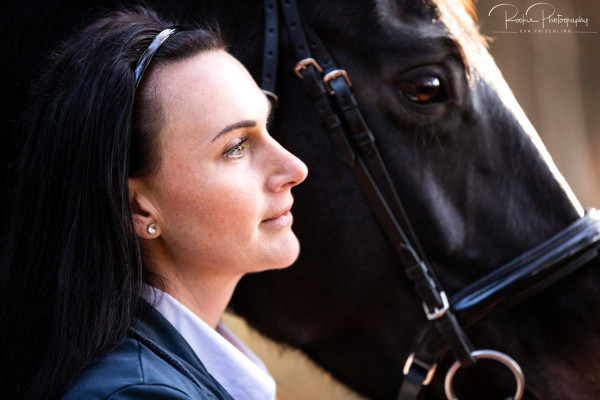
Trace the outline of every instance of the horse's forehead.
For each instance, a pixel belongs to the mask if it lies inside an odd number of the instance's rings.
[[[453,7],[462,8],[473,20],[477,20],[477,16],[473,0],[374,0],[378,11],[389,13],[396,15],[400,15],[413,18],[417,16],[426,17],[432,17],[436,15],[437,11],[437,6],[439,2],[451,2]]]
[[[428,26],[430,21],[437,18],[435,7],[425,1],[380,0],[375,0],[375,9],[380,24],[384,27],[394,30],[400,30],[405,29],[410,25],[414,27],[416,21],[419,27]],[[422,22],[427,22],[426,24],[422,24]]]
[[[485,42],[475,23],[476,17],[475,10],[472,0],[374,0],[377,17],[381,26],[392,32],[409,32],[413,35],[432,36],[445,35],[458,42],[462,45],[468,42],[473,43],[478,47]]]
[[[457,41],[458,37],[443,23],[450,18],[455,18],[454,15],[442,15],[441,10],[446,10],[445,6],[441,8],[427,0],[375,0],[374,4],[380,30],[384,35],[380,38],[385,41],[410,47],[416,46],[421,47],[426,44],[425,48],[436,50],[436,42],[444,47],[451,41]],[[453,22],[448,25],[455,26],[459,25],[463,22]],[[448,0],[452,2],[460,0]]]

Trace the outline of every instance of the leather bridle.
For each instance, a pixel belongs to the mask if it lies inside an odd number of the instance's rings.
[[[600,214],[591,209],[581,218],[551,238],[470,285],[448,299],[424,254],[415,235],[377,147],[375,138],[366,124],[351,89],[351,81],[345,70],[339,68],[317,35],[307,26],[303,26],[294,0],[265,0],[265,39],[261,87],[276,107],[279,100],[275,93],[279,39],[279,5],[298,61],[294,68],[343,161],[350,169],[397,254],[404,269],[422,302],[424,311],[429,322],[417,340],[405,364],[402,385],[398,396],[399,400],[417,399],[423,388],[433,380],[437,365],[451,351],[456,361],[446,376],[445,388],[447,397],[453,400],[452,378],[459,367],[472,365],[480,358],[489,358],[501,362],[513,372],[517,381],[516,400],[522,396],[524,385],[523,375],[517,363],[505,354],[490,350],[475,350],[464,331],[492,313],[508,307],[527,298],[597,257],[600,246]]]

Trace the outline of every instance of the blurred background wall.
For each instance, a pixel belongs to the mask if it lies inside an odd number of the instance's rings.
[[[600,131],[600,37],[600,2],[592,0],[543,0],[556,8],[556,15],[560,14],[564,17],[588,17],[588,25],[571,26],[571,33],[550,33],[533,31],[541,24],[518,25],[513,23],[506,30],[504,23],[504,10],[496,9],[489,15],[491,8],[501,3],[514,4],[522,14],[532,5],[540,2],[536,0],[479,0],[477,10],[481,32],[490,38],[489,47],[491,53],[520,104],[545,143],[557,166],[585,207],[600,207]],[[531,11],[537,19],[536,9]]]
[[[588,33],[600,31],[600,0],[544,0],[554,6],[557,12],[566,17],[588,17],[588,26],[571,27],[571,33],[555,33],[535,32],[533,25],[529,27],[532,32],[519,32],[527,26],[506,30],[504,24],[504,13],[489,13],[491,8],[500,3],[509,3],[518,7],[522,13],[538,0],[479,0],[477,11],[481,32],[490,38],[489,48],[505,78],[525,112],[545,143],[557,166],[573,189],[584,207],[600,207],[600,94],[600,33]],[[256,333],[240,319],[231,315],[225,315],[224,322],[232,329],[264,360],[278,383],[278,400],[352,400],[360,398],[337,383],[328,375],[297,351],[280,347]]]

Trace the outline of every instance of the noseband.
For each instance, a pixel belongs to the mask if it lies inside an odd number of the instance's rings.
[[[375,139],[363,118],[351,89],[352,83],[346,71],[339,68],[317,35],[307,26],[303,26],[294,0],[265,0],[265,39],[261,88],[276,106],[278,102],[275,90],[278,56],[279,6],[298,60],[294,68],[344,163],[348,166],[395,250],[405,271],[422,302],[425,315],[429,322],[418,338],[404,366],[404,377],[397,400],[417,399],[422,389],[432,381],[438,364],[451,352],[456,361],[446,374],[445,389],[448,399],[455,399],[452,387],[452,379],[459,368],[474,364],[478,359],[485,358],[500,362],[514,374],[517,383],[516,400],[522,397],[525,383],[522,371],[516,362],[505,354],[491,350],[475,350],[464,331],[491,314],[520,302],[597,257],[600,246],[600,214],[594,210],[587,211],[584,216],[551,238],[470,285],[448,299],[424,254],[409,221],[378,150]]]

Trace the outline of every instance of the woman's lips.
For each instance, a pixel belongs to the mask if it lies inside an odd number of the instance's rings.
[[[278,227],[284,227],[290,225],[293,221],[293,217],[291,212],[288,208],[288,210],[276,217],[268,219],[262,221],[262,224],[265,224],[269,226]]]

